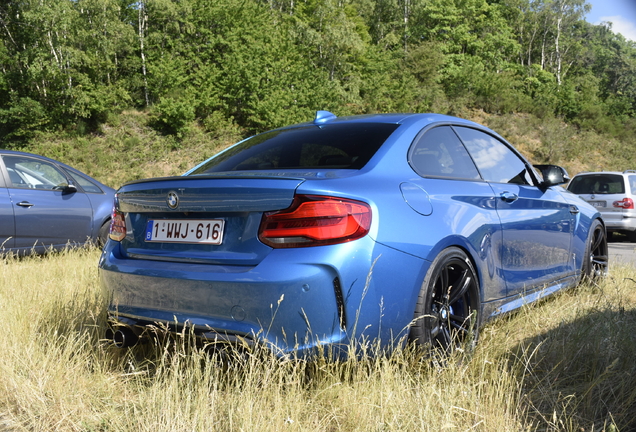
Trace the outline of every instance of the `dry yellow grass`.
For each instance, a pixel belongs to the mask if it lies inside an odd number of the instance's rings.
[[[450,358],[442,368],[419,353],[406,350],[389,356],[337,362],[319,359],[312,362],[278,359],[259,351],[225,360],[216,353],[207,353],[170,338],[151,344],[120,351],[99,340],[105,325],[97,268],[99,250],[79,249],[42,257],[0,259],[0,315],[3,319],[3,343],[0,352],[0,431],[444,431],[596,431],[633,430],[636,404],[636,344],[633,330],[636,326],[636,270],[615,265],[609,278],[600,285],[585,285],[488,325],[483,331],[475,352]]]

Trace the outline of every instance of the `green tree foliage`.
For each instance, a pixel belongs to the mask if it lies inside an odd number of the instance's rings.
[[[29,137],[35,130],[74,125],[79,120],[94,124],[104,120],[109,111],[130,105],[125,72],[120,70],[120,65],[125,63],[126,51],[130,49],[130,30],[120,19],[118,3],[114,0],[25,0],[18,2],[9,1],[0,7],[0,23],[3,29],[0,56],[2,67],[0,108],[1,112],[0,129],[9,140]]]
[[[221,112],[252,131],[301,120],[309,116],[316,105],[330,105],[334,86],[327,81],[327,73],[312,62],[308,52],[303,46],[296,44],[289,34],[290,28],[279,14],[261,4],[249,1],[237,2],[230,0],[184,0],[177,3],[170,0],[146,0],[145,5],[147,12],[147,27],[144,31],[147,66],[148,95],[154,109],[165,114],[169,107],[180,105],[193,107],[196,118],[204,120],[213,113]],[[176,131],[183,128],[176,123],[192,121],[191,111],[183,110],[173,111],[170,117],[174,123],[176,113],[180,111],[183,115],[171,128]]]
[[[30,141],[39,131],[95,132],[102,123],[127,107],[150,110],[151,123],[160,132],[182,137],[196,121],[209,131],[219,131],[220,126],[252,132],[309,119],[316,109],[328,109],[341,114],[395,111],[432,111],[458,113],[468,107],[495,113],[529,112],[544,118],[558,116],[584,128],[626,137],[633,133],[636,114],[636,44],[612,32],[610,25],[591,25],[582,19],[589,6],[581,0],[9,0],[0,3],[0,143],[7,147]]]

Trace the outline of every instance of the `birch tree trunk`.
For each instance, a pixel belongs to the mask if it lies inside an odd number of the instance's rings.
[[[144,95],[146,107],[150,105],[149,101],[148,86],[146,65],[145,48],[144,43],[145,39],[145,35],[147,24],[148,18],[147,13],[146,2],[142,0],[138,4],[138,35],[140,47],[140,51],[142,70],[143,79],[144,85]]]

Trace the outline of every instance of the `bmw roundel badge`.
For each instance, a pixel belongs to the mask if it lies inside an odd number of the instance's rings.
[[[179,198],[176,192],[172,191],[168,193],[166,200],[168,207],[172,209],[176,209],[178,207],[179,203]]]

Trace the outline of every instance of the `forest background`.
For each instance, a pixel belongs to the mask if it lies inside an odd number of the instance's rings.
[[[581,0],[9,0],[0,3],[0,147],[44,154],[74,165],[112,186],[137,178],[179,173],[240,138],[275,127],[311,120],[316,110],[325,109],[341,115],[383,112],[441,112],[481,121],[504,135],[534,163],[559,163],[574,173],[583,170],[636,168],[633,147],[636,136],[636,43],[612,31],[611,24],[592,25],[583,19],[590,5]]]

